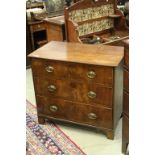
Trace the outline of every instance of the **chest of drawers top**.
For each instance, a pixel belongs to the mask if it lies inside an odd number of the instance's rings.
[[[60,61],[69,62],[79,63],[96,65],[109,66],[114,66],[112,67],[118,66],[118,65],[121,61],[124,55],[124,49],[125,48],[116,46],[98,45],[92,45],[76,43],[60,42],[56,41],[52,41],[50,42],[44,46],[38,49],[29,55],[29,57],[43,59]]]

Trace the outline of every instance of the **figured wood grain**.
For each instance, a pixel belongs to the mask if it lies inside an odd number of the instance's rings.
[[[62,42],[52,41],[50,42],[44,46],[38,49],[29,55],[29,57],[46,59],[53,60],[65,61],[69,62],[73,62],[82,63],[99,65],[110,66],[117,66],[120,62],[122,59],[124,55],[124,49],[123,47],[98,45],[91,45],[76,43],[70,43]]]
[[[33,73],[34,76],[38,76],[42,77],[45,76],[49,78],[61,78],[61,79],[65,78],[70,79],[74,79],[79,81],[83,81],[96,83],[103,84],[106,86],[108,86],[112,87],[113,83],[113,67],[102,66],[92,65],[83,64],[70,62],[70,63],[68,62],[52,61],[40,59],[34,59],[31,64],[32,69]],[[92,79],[88,77],[88,73],[91,71],[92,71],[96,74],[94,78],[92,78]],[[52,71],[54,72],[48,72],[47,73],[46,68],[50,66],[52,66],[54,70]]]
[[[38,113],[38,119],[40,123],[44,123],[42,118],[47,119],[51,119],[74,123],[77,124],[90,127],[94,127],[98,130],[103,131],[109,139],[113,139],[116,125],[119,119],[122,112],[121,110],[122,96],[122,82],[123,84],[122,76],[121,63],[123,56],[123,52],[124,48],[119,48],[110,46],[96,45],[88,45],[73,43],[52,42],[48,44],[37,50],[29,55],[32,59],[32,69],[33,77],[36,99]],[[48,66],[53,67],[52,72],[47,72],[50,70],[46,70]],[[93,98],[89,95],[90,91],[96,94]],[[94,72],[95,76],[88,76],[90,71]],[[50,110],[51,106],[57,109],[55,111]],[[52,90],[48,88],[51,86]],[[94,114],[96,118],[94,120]]]
[[[38,96],[38,103],[42,105],[42,111],[41,113],[51,117],[60,118],[67,120],[74,121],[80,123],[84,123],[90,125],[112,129],[112,110],[107,108],[101,107],[97,107],[93,105],[78,104],[73,102],[56,98],[57,99],[53,98],[45,97]],[[96,119],[90,119],[88,116],[89,113],[93,113],[97,115]],[[54,112],[50,110],[50,106],[55,106],[59,109],[58,110]],[[42,104],[43,103],[45,104]]]
[[[47,96],[50,98],[54,98],[52,97],[59,98],[60,98],[72,101],[86,104],[90,104],[95,106],[102,105],[102,106],[112,108],[112,104],[113,90],[112,88],[105,87],[102,85],[92,83],[88,83],[83,81],[79,81],[64,79],[63,80],[50,78],[39,78],[35,77],[34,81],[35,87],[35,91],[37,95],[43,96]],[[92,91],[96,93],[96,97],[94,98],[93,99],[88,97],[88,93],[91,91]],[[51,86],[49,85],[54,85],[56,88],[55,92],[51,92],[48,90],[48,86]]]

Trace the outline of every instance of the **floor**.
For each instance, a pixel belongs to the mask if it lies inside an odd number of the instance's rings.
[[[65,125],[59,124],[60,128],[78,145],[87,155],[123,155],[121,152],[121,146],[122,124],[122,120],[120,120],[116,129],[115,137],[114,140],[109,140],[103,135],[105,134],[92,130],[85,129],[75,126],[77,127],[74,127],[70,125]],[[32,76],[31,69],[27,69],[26,72],[26,96],[29,101],[34,104],[35,104],[35,98],[33,86]]]

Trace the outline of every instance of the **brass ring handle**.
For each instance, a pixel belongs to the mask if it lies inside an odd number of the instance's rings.
[[[45,69],[46,71],[50,73],[50,72],[54,72],[54,67],[52,66],[47,66]]]
[[[50,92],[55,92],[56,90],[56,86],[52,85],[50,85],[49,84],[48,89]]]
[[[87,95],[88,95],[88,97],[92,99],[96,98],[96,93],[92,91],[89,91]]]
[[[97,115],[94,113],[89,113],[88,116],[88,118],[93,120],[97,119]]]
[[[87,74],[87,77],[91,79],[93,79],[96,75],[97,74],[93,71],[89,71]]]
[[[50,105],[50,109],[52,112],[56,112],[58,109],[58,107],[54,105],[52,105],[51,107]]]

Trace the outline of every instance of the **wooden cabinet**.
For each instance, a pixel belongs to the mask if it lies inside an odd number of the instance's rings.
[[[36,21],[34,22],[29,22],[29,24],[31,36],[32,49],[34,50],[38,48],[44,44],[48,43],[47,42],[47,37],[46,24],[42,21]]]
[[[64,16],[56,16],[58,17],[46,18],[44,20],[45,24],[46,22],[47,34],[47,38],[48,42],[52,40],[55,41],[64,41],[66,39],[65,34],[65,29]]]
[[[53,40],[54,41],[64,41],[65,39],[65,31],[64,16],[56,16],[58,17],[46,18],[34,21],[30,21],[28,24],[30,28],[31,37],[32,49],[34,50],[40,47],[48,42]]]
[[[87,126],[98,129],[103,131],[109,139],[114,139],[114,133],[117,123],[120,118],[122,111],[123,82],[123,74],[121,62],[123,57],[123,52],[124,48],[120,47],[97,45],[89,45],[85,44],[73,43],[60,42],[52,41],[41,48],[35,51],[29,55],[32,60],[32,68],[35,91],[37,104],[38,113],[38,117],[39,123],[44,123],[45,118],[62,121],[69,122],[81,125]]]
[[[125,153],[126,153],[127,147],[129,143],[129,40],[125,40],[124,43],[124,75],[123,82],[124,80],[123,84],[124,82],[123,91],[123,123],[122,140],[122,152]]]

